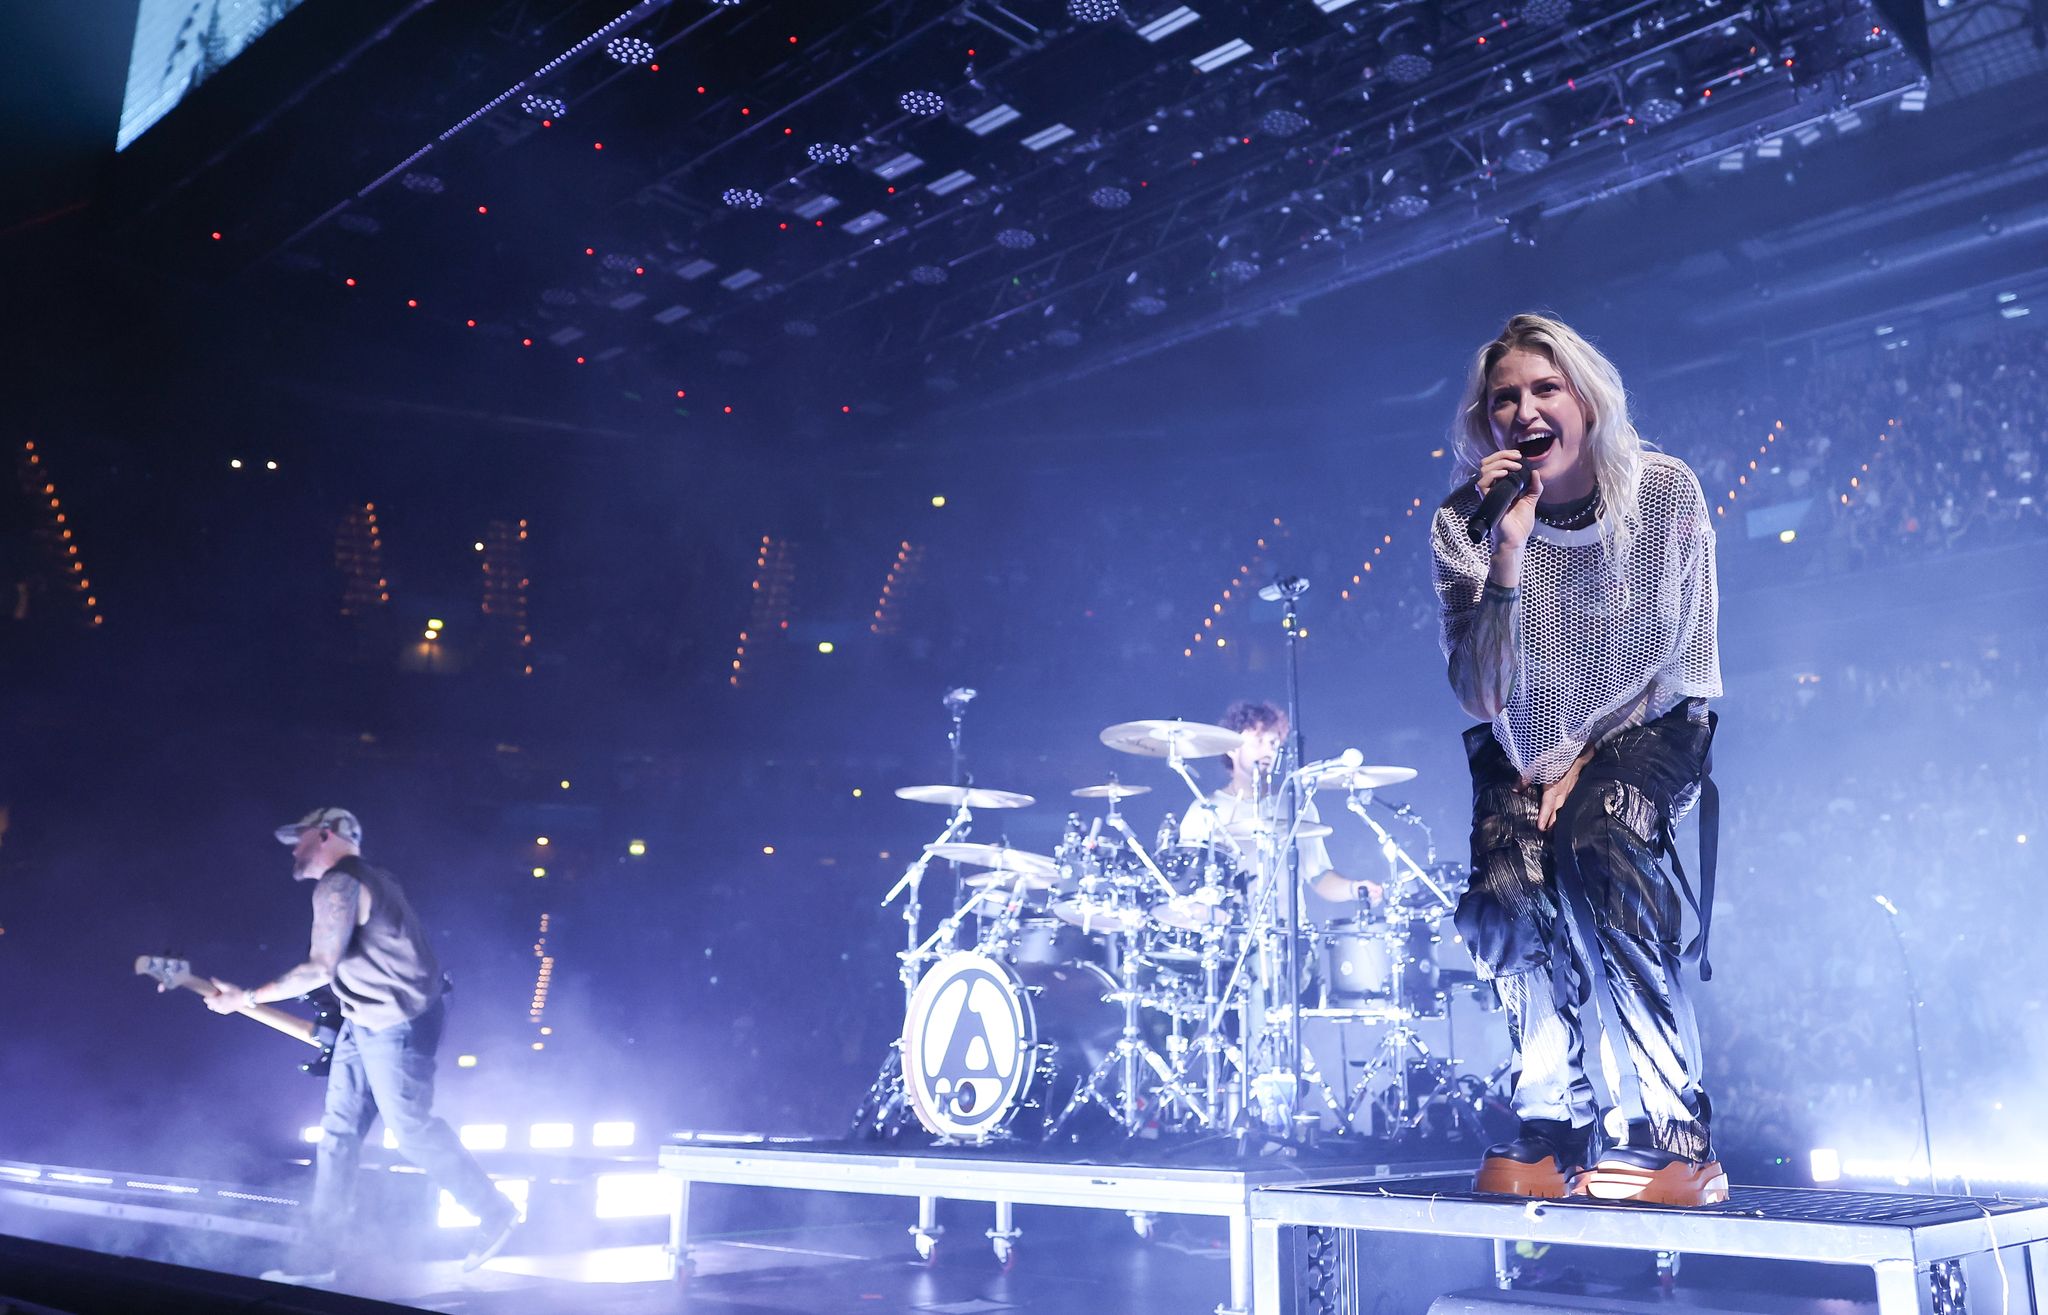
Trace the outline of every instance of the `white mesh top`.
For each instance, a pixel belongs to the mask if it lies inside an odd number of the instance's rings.
[[[1441,641],[1455,689],[1468,714],[1492,722],[1494,734],[1526,781],[1547,785],[1562,777],[1582,751],[1618,729],[1664,715],[1686,698],[1720,696],[1714,532],[1700,484],[1685,463],[1665,453],[1645,452],[1639,491],[1640,524],[1619,571],[1608,571],[1598,525],[1567,531],[1537,521],[1527,545],[1517,591],[1487,586],[1490,543],[1471,543],[1465,523],[1481,501],[1472,484],[1462,485],[1441,504],[1432,526],[1436,590],[1441,608]]]

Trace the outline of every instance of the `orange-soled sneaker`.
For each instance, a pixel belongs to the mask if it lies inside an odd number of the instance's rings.
[[[1561,1122],[1524,1120],[1515,1139],[1488,1147],[1473,1181],[1473,1192],[1559,1200],[1568,1194],[1573,1175],[1579,1173],[1586,1133]]]
[[[1614,1147],[1606,1151],[1573,1182],[1573,1192],[1604,1200],[1688,1207],[1718,1204],[1728,1200],[1729,1182],[1718,1160],[1696,1161],[1674,1152],[1654,1148]]]

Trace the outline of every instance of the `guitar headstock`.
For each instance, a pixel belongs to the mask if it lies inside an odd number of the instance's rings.
[[[210,994],[212,985],[193,975],[189,961],[179,958],[143,955],[136,958],[134,966],[135,973],[153,978],[162,990],[197,987]]]

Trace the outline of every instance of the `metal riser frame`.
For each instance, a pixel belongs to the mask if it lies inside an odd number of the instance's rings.
[[[1691,1253],[1868,1268],[1874,1275],[1878,1315],[2048,1315],[2048,1204],[1987,1199],[1913,1197],[1794,1189],[1738,1189],[1729,1206],[1705,1210],[1473,1198],[1448,1179],[1441,1193],[1345,1191],[1326,1187],[1276,1187],[1255,1193],[1253,1204],[1253,1315],[1349,1315],[1356,1311],[1407,1309],[1387,1300],[1386,1275],[1361,1271],[1356,1234],[1402,1235],[1441,1242],[1439,1295],[1493,1281],[1505,1287],[1505,1249],[1514,1242],[1634,1250],[1656,1255],[1660,1269],[1675,1272],[1680,1255]],[[1308,1265],[1318,1257],[1334,1258],[1341,1271],[1312,1289]]]
[[[990,1202],[996,1207],[996,1227],[987,1234],[1004,1260],[1018,1237],[1011,1210],[1019,1204],[1126,1212],[1143,1235],[1153,1214],[1223,1218],[1229,1227],[1230,1277],[1228,1302],[1216,1308],[1227,1315],[1250,1315],[1252,1293],[1251,1202],[1258,1189],[1267,1184],[1394,1178],[1393,1166],[1330,1167],[1307,1173],[1298,1165],[1244,1170],[1110,1166],[901,1153],[674,1145],[661,1148],[660,1169],[679,1183],[668,1245],[673,1268],[687,1270],[690,1186],[700,1183],[905,1197],[919,1202],[918,1238],[921,1252],[937,1236],[936,1207],[939,1200]],[[1413,1174],[1416,1166],[1402,1166],[1400,1173]]]

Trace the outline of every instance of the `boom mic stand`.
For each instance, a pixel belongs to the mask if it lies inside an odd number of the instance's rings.
[[[1888,916],[1887,925],[1890,929],[1899,955],[1907,992],[1908,1013],[1913,1047],[1923,1149],[1928,1169],[1930,1190],[1939,1193],[1940,1189],[1932,1148],[1931,1129],[1927,1099],[1924,1056],[1918,1018],[1923,1002],[1900,927],[1901,911],[1883,894],[1873,896],[1874,900]]]

